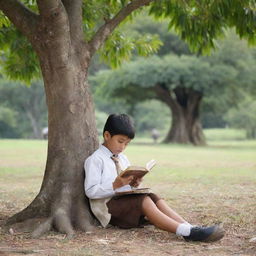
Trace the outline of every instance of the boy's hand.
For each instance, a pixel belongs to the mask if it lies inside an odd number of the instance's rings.
[[[134,177],[130,184],[132,187],[139,187],[140,183],[141,185],[142,179],[143,178],[138,178]]]
[[[125,185],[127,185],[131,183],[134,178],[132,175],[131,176],[123,177],[117,176],[114,182],[113,183],[113,188],[114,190]]]

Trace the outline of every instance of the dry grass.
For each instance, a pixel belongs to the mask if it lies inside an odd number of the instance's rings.
[[[187,243],[173,235],[150,226],[140,229],[123,230],[115,228],[107,229],[97,229],[93,232],[87,234],[78,232],[75,239],[67,240],[64,235],[52,232],[39,239],[31,239],[27,233],[13,235],[7,234],[0,230],[0,255],[89,255],[158,255],[219,255],[256,255],[256,243],[249,243],[249,239],[256,235],[256,220],[255,216],[256,204],[256,160],[255,156],[256,148],[256,142],[221,142],[216,141],[208,147],[199,147],[172,145],[131,144],[127,149],[126,153],[132,162],[138,164],[144,164],[153,157],[159,163],[145,179],[145,185],[150,186],[157,193],[164,197],[173,208],[192,223],[205,225],[222,222],[226,230],[226,235],[223,240],[212,244],[198,243]],[[46,156],[46,141],[27,141],[1,140],[0,148],[0,221],[4,220],[27,205],[34,197],[40,188]]]

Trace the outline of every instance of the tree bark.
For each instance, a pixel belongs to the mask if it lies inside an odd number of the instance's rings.
[[[171,91],[163,84],[157,84],[154,89],[158,99],[165,103],[170,108],[172,116],[172,121],[170,129],[164,141],[166,143],[179,143],[184,144],[205,145],[205,138],[202,129],[199,112],[200,105],[202,98],[202,93],[195,91],[196,90],[181,87],[177,87]]]

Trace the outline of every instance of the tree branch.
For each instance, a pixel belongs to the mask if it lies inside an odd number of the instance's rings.
[[[38,6],[40,17],[40,27],[39,34],[43,34],[45,38],[49,37],[46,41],[48,42],[48,47],[54,48],[58,54],[55,54],[59,57],[65,57],[67,59],[68,54],[67,50],[71,43],[69,20],[66,10],[61,0],[36,0]],[[41,54],[45,54],[42,51]],[[44,49],[41,50],[44,51]]]
[[[57,9],[62,3],[61,4],[61,0],[36,0],[37,2],[38,7],[40,14],[42,14],[44,16],[49,15],[53,9]]]
[[[108,20],[105,24],[101,26],[90,41],[89,44],[90,52],[92,56],[100,47],[101,47],[104,42],[117,26],[128,16],[134,11],[138,9],[143,6],[147,5],[155,0],[133,0],[125,7],[118,12],[112,19]]]
[[[77,1],[71,0],[62,0],[64,6],[68,15],[69,19],[70,30],[71,36],[72,41],[79,42],[83,39],[82,20],[83,19],[82,14],[82,0],[75,0]]]
[[[173,108],[177,107],[177,104],[175,100],[171,94],[170,90],[166,88],[163,84],[156,84],[153,88],[153,89],[156,94],[158,99],[159,99],[166,104],[171,108]]]
[[[7,0],[9,1],[4,0],[0,0],[0,9],[18,29],[19,30],[32,41],[32,39],[34,32],[36,28],[36,24],[38,20],[38,16],[19,1],[17,0]]]

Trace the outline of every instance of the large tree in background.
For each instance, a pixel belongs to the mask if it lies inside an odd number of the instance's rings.
[[[218,63],[215,65],[211,65],[207,62],[195,56],[180,56],[171,55],[160,58],[155,56],[131,62],[124,65],[119,69],[115,70],[101,71],[96,76],[91,79],[92,84],[99,86],[99,92],[106,97],[110,97],[123,98],[129,105],[133,105],[141,101],[149,99],[156,99],[161,101],[169,107],[172,121],[171,127],[164,141],[167,143],[171,142],[176,143],[191,143],[197,145],[201,145],[205,144],[205,140],[202,129],[200,119],[200,106],[203,96],[210,93],[213,90],[220,92],[222,88],[236,80],[236,70],[229,66]]]
[[[30,205],[25,209],[9,219],[9,224],[39,217],[44,218],[43,223],[38,226],[33,234],[39,235],[53,227],[72,236],[75,227],[87,231],[91,226],[92,220],[83,191],[83,161],[98,145],[93,105],[87,80],[87,73],[91,58],[124,19],[144,5],[150,5],[150,13],[160,17],[167,17],[171,19],[170,25],[179,30],[183,38],[187,38],[191,45],[197,46],[201,49],[211,47],[213,43],[213,38],[222,33],[223,28],[227,26],[236,26],[239,34],[251,40],[255,40],[255,1],[249,0],[240,0],[228,1],[224,0],[196,1],[163,0],[159,1],[149,0],[94,0],[90,1],[74,0],[7,0],[0,0],[1,20],[0,25],[4,33],[12,33],[13,28],[7,19],[25,36],[30,43],[28,49],[33,48],[35,53],[31,55],[32,60],[37,55],[44,82],[48,112],[49,135],[47,160],[43,182],[39,193]],[[4,49],[6,53],[6,69],[11,72],[11,64],[29,64],[30,54],[23,54],[25,60],[16,58],[13,36],[5,36],[1,35],[0,45],[6,44]],[[109,40],[105,48],[108,58],[114,55],[125,56],[124,51],[115,40]],[[27,72],[28,76],[39,71],[31,64],[31,72]]]
[[[161,101],[166,104],[171,111],[172,124],[164,142],[185,143],[191,143],[198,145],[205,143],[200,118],[200,109],[201,103],[207,99],[204,107],[211,113],[222,115],[239,102],[241,92],[252,91],[255,86],[255,48],[249,48],[244,40],[240,40],[232,31],[228,31],[225,39],[218,41],[219,48],[210,56],[176,56],[178,55],[141,59],[125,64],[120,69],[114,70],[101,71],[95,76],[91,78],[91,83],[97,88],[96,93],[96,98],[115,99],[121,99],[135,110],[135,104],[141,101],[154,98]]]

